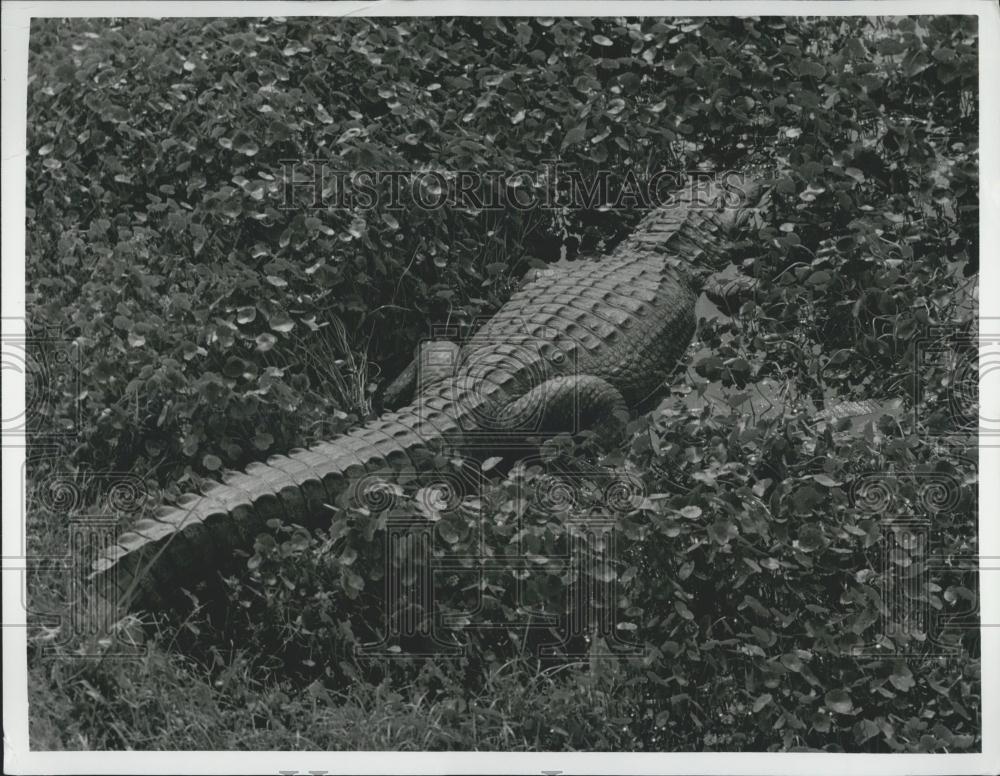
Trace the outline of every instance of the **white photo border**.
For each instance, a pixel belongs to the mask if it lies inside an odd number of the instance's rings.
[[[980,602],[982,658],[982,753],[975,754],[690,753],[256,752],[31,752],[28,743],[26,630],[22,602],[24,529],[21,472],[25,455],[24,447],[2,446],[3,561],[3,736],[5,772],[21,774],[92,773],[324,773],[379,774],[492,773],[767,774],[971,774],[1000,772],[1000,523],[994,518],[1000,511],[1000,477],[980,476]],[[361,2],[10,2],[2,4],[2,336],[22,336],[25,307],[25,181],[28,38],[31,17],[410,16],[537,16],[540,11],[553,16],[616,16],[814,16],[975,15],[979,17],[980,201],[981,256],[980,287],[980,319],[1000,319],[1000,156],[998,133],[1000,122],[1000,8],[994,0],[953,0],[947,4],[925,0],[774,2],[624,0],[616,3],[570,0],[488,2],[436,0]],[[15,370],[3,370],[2,417],[18,417],[24,410],[24,379]],[[1000,473],[1000,448],[980,448],[980,473]],[[1000,392],[979,394],[984,417],[1000,417]]]

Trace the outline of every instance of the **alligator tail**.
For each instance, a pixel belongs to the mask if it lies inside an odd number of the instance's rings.
[[[403,421],[405,411],[389,414],[331,440],[289,454],[273,456],[264,463],[251,464],[244,472],[233,472],[206,487],[203,493],[183,496],[176,505],[160,507],[154,515],[139,520],[98,556],[90,579],[97,584],[100,596],[125,610],[135,605],[159,606],[176,599],[180,588],[195,589],[208,575],[234,573],[245,556],[237,550],[250,551],[258,534],[266,530],[270,520],[299,524],[312,530],[334,517],[332,507],[354,488],[359,498],[367,476],[420,465],[420,454],[432,445],[421,437],[418,425]]]

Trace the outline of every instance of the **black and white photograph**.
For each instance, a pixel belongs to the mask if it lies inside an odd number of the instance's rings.
[[[915,3],[217,3],[12,3],[4,5],[3,431],[4,735],[9,772],[468,773],[997,773],[1000,536],[989,524],[1000,504],[1000,310],[995,266],[1000,212],[997,5],[971,0],[953,6]]]

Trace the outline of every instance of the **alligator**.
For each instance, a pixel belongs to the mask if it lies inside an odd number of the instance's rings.
[[[744,177],[736,187],[720,182],[679,192],[669,205],[649,212],[627,238],[604,256],[584,261],[561,261],[530,274],[505,305],[464,344],[425,348],[420,352],[428,368],[412,370],[392,392],[398,398],[412,392],[410,401],[360,426],[322,442],[250,466],[141,519],[100,554],[91,574],[119,604],[157,604],[161,592],[225,568],[274,518],[312,528],[332,519],[329,504],[370,473],[418,468],[441,451],[472,455],[495,446],[506,447],[568,431],[614,430],[659,393],[691,341],[696,329],[695,305],[705,280],[726,264],[733,245],[750,230],[769,188],[765,179]]]

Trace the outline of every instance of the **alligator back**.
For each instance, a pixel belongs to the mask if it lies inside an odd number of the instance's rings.
[[[516,294],[471,340],[462,352],[464,368],[477,379],[487,375],[489,382],[509,382],[517,386],[507,393],[517,397],[552,376],[574,374],[599,377],[616,388],[631,407],[653,390],[673,368],[694,335],[694,306],[697,298],[684,275],[655,256],[622,253],[603,258],[577,262],[542,275]],[[494,366],[495,378],[478,365],[493,358],[499,343],[521,342],[516,352]],[[524,374],[509,372],[522,364]]]

